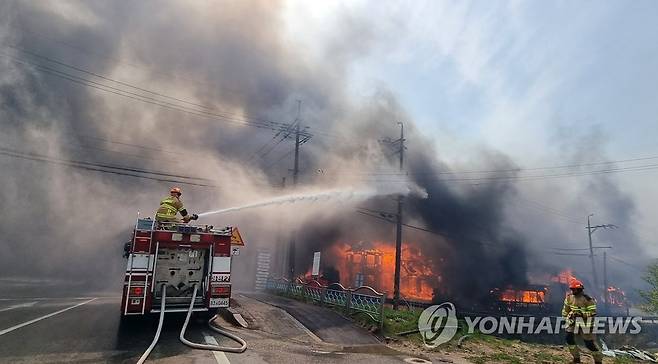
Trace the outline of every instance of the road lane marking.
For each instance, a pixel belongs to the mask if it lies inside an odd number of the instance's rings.
[[[32,300],[83,300],[87,300],[93,298],[102,298],[100,297],[26,297],[22,298],[0,298],[0,301],[11,301]]]
[[[64,309],[48,314],[34,319],[14,326],[0,331],[0,336],[13,331],[20,328],[54,316],[83,305],[96,300],[96,298],[92,298],[92,299],[82,302],[73,306],[68,307]]]
[[[221,351],[212,351],[213,354],[215,359],[218,364],[230,364],[230,362],[227,357],[225,353]],[[203,333],[204,339],[206,343],[212,345],[219,346],[219,344],[214,337],[204,332]]]
[[[1,309],[0,308],[0,312],[3,312],[18,308],[29,307],[30,307],[39,302],[35,301],[32,301],[34,302],[30,302],[19,304],[14,305]]]

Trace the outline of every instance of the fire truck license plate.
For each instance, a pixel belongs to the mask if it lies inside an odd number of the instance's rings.
[[[229,298],[211,298],[210,301],[210,307],[216,308],[217,307],[228,307],[229,305]]]
[[[214,282],[229,282],[230,280],[230,274],[212,274],[211,281]]]

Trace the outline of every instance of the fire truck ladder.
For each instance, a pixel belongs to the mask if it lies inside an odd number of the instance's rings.
[[[144,287],[141,302],[141,316],[145,313],[146,300],[147,294],[149,269],[152,255],[151,253],[155,226],[155,219],[153,219],[151,225],[150,230],[148,254],[144,278]],[[124,314],[128,314],[127,309],[128,311],[130,292],[132,282],[134,267],[134,263],[136,255],[134,249],[137,237],[137,232],[139,228],[139,218],[135,227],[130,255],[129,257],[130,265],[128,272],[129,278],[126,292]],[[157,263],[157,259],[155,259],[152,274],[153,280],[155,276],[155,264]],[[155,257],[157,257],[158,251],[158,245],[156,245]],[[151,284],[151,290],[154,291],[153,281]]]
[[[239,343],[241,347],[225,347],[213,345],[195,343],[188,340],[184,337],[192,313],[198,287],[195,283],[192,297],[185,321],[180,333],[179,338],[182,343],[193,348],[204,350],[220,351],[238,353],[244,352],[247,348],[247,344],[243,339],[212,324],[217,315],[213,316],[208,322],[210,329]],[[160,336],[163,324],[165,311],[166,289],[166,285],[162,285],[162,297],[158,327],[153,341],[137,362],[137,364],[143,364],[146,360],[158,341]]]

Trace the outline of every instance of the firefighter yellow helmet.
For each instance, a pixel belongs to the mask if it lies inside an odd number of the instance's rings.
[[[183,194],[182,193],[182,191],[180,187],[173,187],[170,191],[170,193],[175,193],[179,195]]]

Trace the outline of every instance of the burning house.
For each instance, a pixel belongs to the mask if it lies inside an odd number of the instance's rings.
[[[390,243],[371,241],[360,241],[352,244],[342,243],[335,244],[328,252],[327,258],[340,273],[340,283],[348,287],[370,286],[379,291],[385,292],[390,298],[393,294],[393,289],[395,262],[395,252],[394,243]],[[431,258],[423,255],[421,250],[411,244],[404,244],[402,249],[400,289],[402,297],[408,300],[426,302],[431,302],[435,287],[441,283],[441,275]]]
[[[503,312],[521,312],[528,313],[535,312],[539,313],[547,311],[550,307],[546,301],[546,296],[548,288],[544,286],[537,285],[520,288],[511,288],[502,289],[496,288],[491,291],[492,302],[490,308],[496,311]]]

